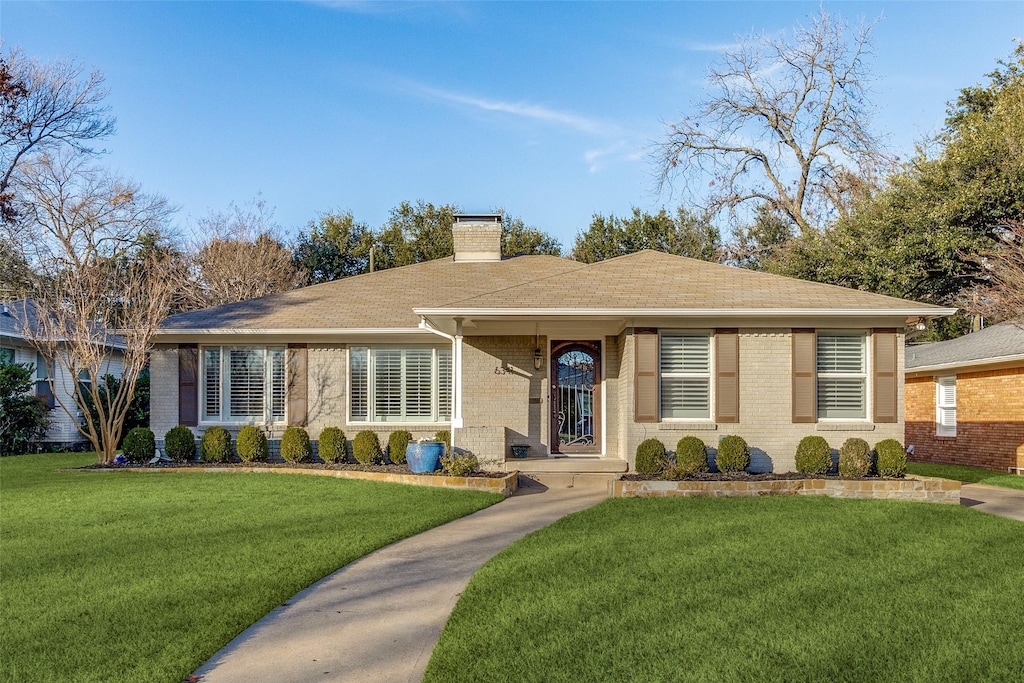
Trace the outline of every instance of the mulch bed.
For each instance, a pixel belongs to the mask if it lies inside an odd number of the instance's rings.
[[[772,473],[753,473],[741,472],[735,473],[710,472],[694,474],[680,481],[758,481],[816,479],[860,481],[887,480],[892,478],[875,476],[863,477],[844,477],[837,474],[813,475],[794,472]],[[621,475],[621,481],[659,481],[663,479],[660,475],[654,475],[634,473]]]
[[[121,465],[95,463],[75,469],[86,470],[94,470],[154,468],[239,468],[237,469],[256,467],[265,468],[362,471],[401,474],[415,474],[404,464],[365,465],[357,463],[326,464],[321,462],[289,463],[281,460],[266,462],[253,462],[209,463],[196,461],[184,462],[173,462],[161,461],[155,464],[132,462]],[[501,478],[507,476],[507,473],[478,471],[463,476],[485,478]],[[448,476],[439,471],[427,474],[435,476]]]

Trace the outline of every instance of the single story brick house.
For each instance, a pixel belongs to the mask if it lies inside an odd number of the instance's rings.
[[[952,314],[951,309],[647,251],[589,264],[551,256],[500,256],[501,216],[458,216],[453,229],[455,256],[362,275],[248,301],[172,316],[163,323],[152,356],[152,426],[158,437],[180,422],[200,433],[209,425],[263,425],[273,439],[288,425],[305,425],[314,440],[325,426],[340,426],[349,438],[368,428],[385,438],[390,431],[404,428],[420,438],[450,428],[454,447],[473,452],[485,463],[528,471],[541,465],[511,461],[512,445],[529,445],[529,454],[573,472],[624,471],[632,467],[637,446],[644,438],[659,438],[670,451],[683,435],[697,435],[713,448],[724,434],[741,434],[754,449],[753,470],[790,471],[799,439],[818,432],[836,448],[850,436],[903,439],[903,330],[908,321]]]
[[[908,347],[906,351],[906,442],[915,447],[912,459],[917,461],[967,465],[997,470],[1024,472],[1024,326],[1008,321],[953,340]]]

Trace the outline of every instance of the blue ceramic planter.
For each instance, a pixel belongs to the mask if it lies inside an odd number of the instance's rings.
[[[431,443],[409,443],[406,452],[406,457],[409,468],[414,473],[426,473],[435,471],[440,468],[440,459],[444,452],[444,444],[439,442],[433,442]]]

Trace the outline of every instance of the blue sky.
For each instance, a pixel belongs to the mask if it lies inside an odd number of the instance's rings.
[[[145,2],[0,2],[0,34],[6,46],[19,45],[30,55],[47,61],[69,54],[105,73],[119,132],[107,142],[104,162],[177,205],[180,225],[261,193],[283,228],[292,234],[323,210],[351,210],[357,219],[378,227],[401,200],[456,203],[469,212],[500,207],[559,238],[567,248],[595,212],[622,214],[635,205],[647,210],[678,205],[678,198],[655,194],[654,166],[648,155],[667,123],[692,110],[703,94],[703,71],[738,34],[786,29],[816,13],[818,3],[790,2],[581,3]],[[877,109],[875,127],[897,155],[908,157],[915,141],[941,126],[946,104],[962,87],[979,82],[1024,34],[1024,2],[825,2],[824,7],[851,20],[882,18],[874,33],[872,97]]]

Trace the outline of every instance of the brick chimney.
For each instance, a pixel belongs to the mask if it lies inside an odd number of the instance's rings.
[[[502,214],[457,214],[453,226],[454,260],[458,262],[468,262],[501,261]]]

